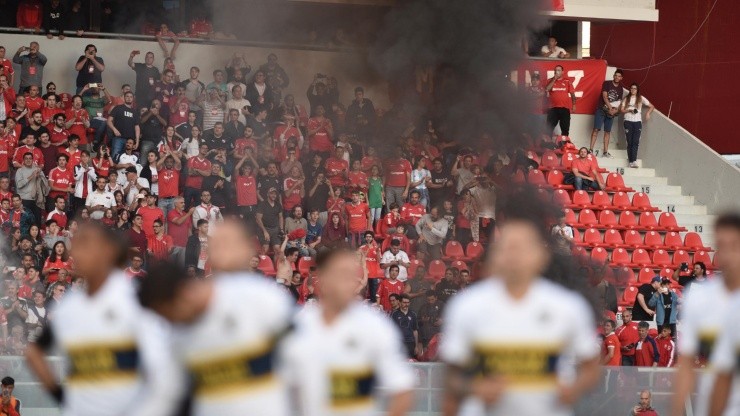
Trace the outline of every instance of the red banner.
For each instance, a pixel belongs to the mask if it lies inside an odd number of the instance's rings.
[[[521,86],[530,84],[533,75],[538,73],[543,87],[547,85],[549,79],[553,77],[555,66],[560,65],[564,68],[565,76],[571,79],[574,87],[577,100],[576,105],[576,114],[593,114],[599,99],[601,88],[606,76],[606,61],[602,60],[546,60],[528,60],[518,71],[514,71],[511,78],[514,83]]]
[[[562,12],[565,10],[564,0],[552,0],[552,9],[553,11]]]

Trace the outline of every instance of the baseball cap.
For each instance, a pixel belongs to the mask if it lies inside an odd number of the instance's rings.
[[[662,278],[660,277],[662,276],[656,275],[652,278],[651,283],[661,282]]]

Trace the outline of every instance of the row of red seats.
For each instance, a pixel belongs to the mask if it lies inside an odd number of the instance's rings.
[[[571,190],[575,189],[573,185],[568,185],[564,184],[565,176],[562,170],[550,170],[546,175],[542,170],[534,169],[528,172],[526,180],[529,184],[542,187],[549,186],[555,189]],[[605,192],[634,192],[634,189],[625,185],[623,177],[617,173],[609,173],[606,177],[605,183],[606,187]],[[521,176],[518,181],[523,183],[523,173],[517,171]],[[513,181],[517,181],[516,176]]]
[[[708,251],[701,250],[695,252],[693,256],[687,250],[677,250],[671,255],[667,250],[661,249],[654,250],[651,252],[645,249],[636,249],[630,253],[626,248],[618,248],[611,250],[611,254],[605,247],[598,247],[591,250],[590,256],[584,247],[577,246],[574,250],[575,255],[585,256],[589,256],[591,260],[599,264],[609,263],[611,265],[617,267],[625,267],[638,268],[651,267],[655,268],[678,267],[683,263],[692,264],[698,262],[702,262],[708,266],[712,265],[712,259]]]
[[[679,232],[667,232],[664,238],[658,231],[650,231],[646,232],[644,238],[637,230],[628,230],[624,231],[624,237],[619,230],[613,229],[609,229],[605,230],[603,236],[599,229],[593,228],[588,228],[581,234],[578,229],[574,229],[574,241],[576,245],[589,247],[593,248],[598,247],[636,249],[640,248],[653,250],[658,249],[664,249],[669,251],[684,250],[692,252],[697,251],[712,251],[712,249],[704,245],[700,235],[694,232],[688,232],[682,240]]]
[[[622,294],[621,299],[618,299],[618,305],[624,307],[629,307],[633,306],[637,297],[638,291],[638,286],[627,286]],[[681,298],[683,297],[682,288],[678,287],[672,287],[671,290],[673,291]]]
[[[639,214],[639,218],[631,211],[622,211],[617,218],[615,211],[609,210],[604,210],[599,213],[598,218],[595,212],[590,209],[581,209],[577,219],[574,211],[570,209],[566,208],[565,213],[566,222],[574,228],[581,229],[593,228],[604,229],[633,230],[645,232],[651,231],[668,232],[683,232],[688,230],[684,227],[678,226],[675,216],[671,213],[663,211],[657,221],[653,212],[645,211]]]
[[[567,208],[576,209],[611,210],[617,211],[650,212],[657,212],[661,210],[657,207],[653,206],[648,195],[642,192],[633,193],[631,200],[626,192],[619,191],[610,196],[610,194],[604,191],[595,191],[591,197],[588,192],[583,190],[577,190],[573,192],[572,196],[566,191],[561,189],[555,191],[553,198]]]

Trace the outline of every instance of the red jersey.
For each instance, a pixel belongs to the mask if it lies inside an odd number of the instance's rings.
[[[50,187],[67,188],[74,185],[74,175],[71,168],[66,168],[63,170],[58,167],[54,167],[50,172],[48,178],[49,183]],[[53,198],[57,196],[66,196],[66,192],[50,190],[48,197]]]
[[[5,173],[9,171],[10,163],[10,156],[9,152],[10,148],[8,140],[4,139],[0,139],[0,173]]]
[[[348,162],[342,159],[338,159],[334,157],[329,157],[326,161],[325,165],[326,175],[330,182],[333,187],[338,187],[343,186],[347,183],[345,177],[348,170],[349,170],[349,166]]]
[[[379,261],[381,256],[379,248],[376,242],[374,240],[372,243],[361,246],[359,250],[365,255],[365,259],[366,265],[368,272],[368,278],[380,278],[384,277],[383,271],[380,267]]]
[[[406,187],[412,168],[410,162],[405,159],[401,158],[388,162],[386,166],[386,186],[393,187]]]
[[[615,334],[616,334],[619,340],[622,347],[622,356],[634,356],[636,343],[639,341],[638,326],[637,322],[632,321],[619,327],[615,330]],[[632,345],[632,348],[626,348],[631,345]]]
[[[127,267],[124,271],[125,275],[130,279],[140,279],[145,277],[146,275],[146,271],[142,269],[138,271],[134,271],[131,267]]]
[[[405,289],[405,284],[397,280],[384,279],[380,283],[377,294],[380,304],[385,312],[390,313],[391,311],[391,306],[389,298],[390,294],[397,294],[399,295],[403,293]]]
[[[333,213],[339,213],[341,218],[344,211],[345,200],[341,197],[337,198],[331,196],[327,201],[327,210],[329,221]]]
[[[644,366],[648,367],[653,366],[654,363],[658,363],[660,359],[659,352],[657,345],[652,337],[647,336],[644,341],[638,341],[635,352],[635,366]]]
[[[42,23],[42,2],[37,0],[31,0],[27,1],[22,1],[18,6],[16,14],[16,23],[19,28],[40,28]]]
[[[406,236],[402,234],[398,234],[394,233],[387,236],[383,242],[381,248],[381,252],[385,252],[388,251],[393,240],[400,240],[400,249],[408,254],[410,250],[410,245],[409,240]]]
[[[14,69],[11,61],[8,59],[2,58],[4,59],[0,59],[0,73],[4,75],[9,79],[10,75],[14,74]]]
[[[367,175],[371,175],[371,170],[373,166],[378,166],[379,169],[382,169],[382,164],[380,159],[377,157],[364,156],[361,160],[361,170],[367,174]]]
[[[67,261],[63,261],[59,257],[55,262],[51,262],[49,257],[47,258],[44,264],[43,269],[54,268],[58,269],[73,270],[73,262],[70,257]],[[48,274],[46,281],[47,284],[55,282],[58,280],[58,270],[52,271]],[[69,273],[68,276],[68,283],[71,279]]]
[[[155,207],[142,206],[137,209],[137,214],[142,215],[142,229],[147,237],[154,235],[154,231],[153,226],[155,220],[158,219],[164,221],[164,214],[161,208]]]
[[[289,127],[286,125],[279,125],[275,129],[273,137],[275,146],[282,146],[286,144],[288,139],[294,137],[299,140],[302,136],[301,132],[297,128],[293,126]]]
[[[27,117],[31,118],[30,117],[33,112],[40,109],[44,106],[44,100],[38,96],[34,97],[26,97],[26,107],[28,110]],[[43,112],[42,115],[43,117]]]
[[[108,177],[110,172],[111,166],[111,159],[109,158],[102,159],[96,156],[93,160],[93,166],[95,167],[95,171],[98,176]],[[160,193],[161,191],[161,185],[160,187]]]
[[[179,171],[172,169],[161,169],[158,174],[159,194],[159,198],[174,197],[179,195],[179,184],[180,176]]]
[[[457,228],[470,229],[471,226],[469,218],[465,215],[463,210],[466,202],[462,201],[458,201],[457,207],[458,209],[457,211],[458,213],[456,217],[455,222]]]
[[[44,106],[41,111],[42,111],[42,123],[48,123],[49,125],[53,125],[53,117],[57,114],[64,113],[64,110],[61,109],[56,107],[51,108]]]
[[[169,251],[173,246],[173,240],[171,236],[167,235],[163,235],[161,239],[158,239],[156,235],[151,235],[147,237],[148,243],[148,249],[152,256],[153,257],[158,260],[166,260],[169,256]]]
[[[283,201],[282,201],[284,210],[291,211],[295,206],[300,205],[302,200],[301,193],[301,186],[296,186],[287,196],[283,195]],[[291,177],[284,179],[283,188],[286,192],[292,188],[299,180]]]
[[[420,220],[422,216],[426,214],[425,206],[418,204],[414,205],[410,203],[405,203],[401,209],[400,213],[402,222],[405,224],[414,225]]]
[[[190,109],[187,99],[183,99],[176,102],[176,110],[169,115],[169,125],[176,126],[181,124],[187,122],[188,116]]]
[[[59,152],[68,156],[68,166],[74,167],[79,165],[81,162],[81,156],[82,154],[79,148],[72,150],[70,148],[66,148]]]
[[[174,247],[184,247],[186,246],[190,231],[192,227],[192,216],[189,216],[187,211],[179,212],[173,209],[174,210],[169,211],[167,218],[167,234],[172,237]],[[187,217],[183,223],[179,225],[174,222],[174,220],[182,218],[183,216]]]
[[[613,347],[614,352],[612,357],[609,362],[604,365],[609,366],[621,366],[621,345],[617,336],[612,332],[605,337],[602,346],[602,356],[606,356],[608,352],[608,347]]]
[[[368,177],[366,173],[362,171],[351,171],[348,175],[348,184],[350,188],[354,189],[358,189],[366,193],[369,186]]]
[[[40,149],[35,147],[31,148],[26,145],[19,147],[15,150],[15,153],[12,162],[22,164],[23,160],[23,155],[28,152],[33,153],[33,162],[38,166],[42,168],[44,167],[44,158],[43,154]]]
[[[317,118],[310,118],[308,121],[307,128],[309,131],[318,130],[316,133],[308,137],[309,143],[309,149],[313,152],[331,152],[333,148],[333,144],[331,136],[329,133],[332,124],[330,120],[326,118],[320,120]]]
[[[64,129],[57,131],[55,127],[50,130],[50,141],[52,145],[56,145],[58,146],[68,141],[70,133],[68,130]]]
[[[69,129],[69,133],[78,135],[80,138],[80,144],[88,144],[87,135],[87,130],[84,123],[89,122],[89,114],[86,110],[82,109],[78,110],[72,109],[68,109],[66,112],[66,121],[73,121],[73,125]]]
[[[188,168],[191,169],[206,170],[210,172],[211,168],[211,162],[207,159],[201,159],[200,156],[189,158],[188,163]],[[196,189],[201,189],[203,180],[203,176],[191,176],[189,175],[186,180],[185,186]]]
[[[53,219],[61,229],[65,229],[67,224],[67,216],[65,212],[61,211],[57,211],[55,207],[55,209],[49,212],[46,218],[46,222]]]
[[[241,207],[254,206],[258,204],[257,191],[257,184],[255,176],[246,176],[236,175],[235,183],[237,200],[237,205]]]
[[[58,103],[61,104],[61,108],[66,111],[67,110],[71,109],[72,105],[72,97],[73,96],[68,93],[61,93],[57,94]]]
[[[344,206],[348,223],[348,231],[354,233],[360,233],[368,230],[368,216],[370,212],[369,206],[365,203],[362,202],[356,205],[351,203]]]
[[[384,237],[388,234],[388,229],[396,228],[400,222],[400,214],[394,214],[393,212],[389,212],[384,216],[380,222],[378,222],[377,227],[376,234],[380,237]]]
[[[674,367],[675,351],[675,344],[671,337],[664,338],[660,338],[660,337],[655,339],[659,352],[660,358],[657,366],[664,367]]]
[[[570,94],[575,92],[572,81],[568,78],[563,77],[555,81],[549,94],[550,104],[550,108],[564,108],[571,109],[573,104]]]
[[[571,167],[573,170],[577,169],[579,173],[587,176],[591,176],[593,169],[593,164],[590,160],[586,159],[577,158],[573,160]]]
[[[247,148],[251,148],[253,153],[256,154],[258,146],[256,141],[252,137],[248,138],[243,137],[238,139],[234,142],[234,156],[236,159],[240,159],[244,157]]]
[[[2,199],[7,199],[10,201],[12,201],[12,197],[13,193],[9,191],[7,192],[0,191],[0,201],[4,200]]]
[[[0,224],[3,224],[9,221],[10,221],[10,213],[1,209],[0,210]],[[0,197],[0,202],[2,199],[6,199],[6,198]]]

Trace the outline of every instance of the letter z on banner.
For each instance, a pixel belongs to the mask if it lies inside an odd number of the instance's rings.
[[[513,71],[511,78],[512,82],[522,87],[530,84],[532,75],[539,73],[543,88],[547,86],[548,80],[554,76],[555,66],[560,65],[564,68],[565,76],[571,80],[574,87],[577,100],[576,105],[576,114],[593,114],[599,99],[601,88],[606,76],[606,60],[564,60],[544,59],[542,60],[529,60],[523,63],[518,70]]]

